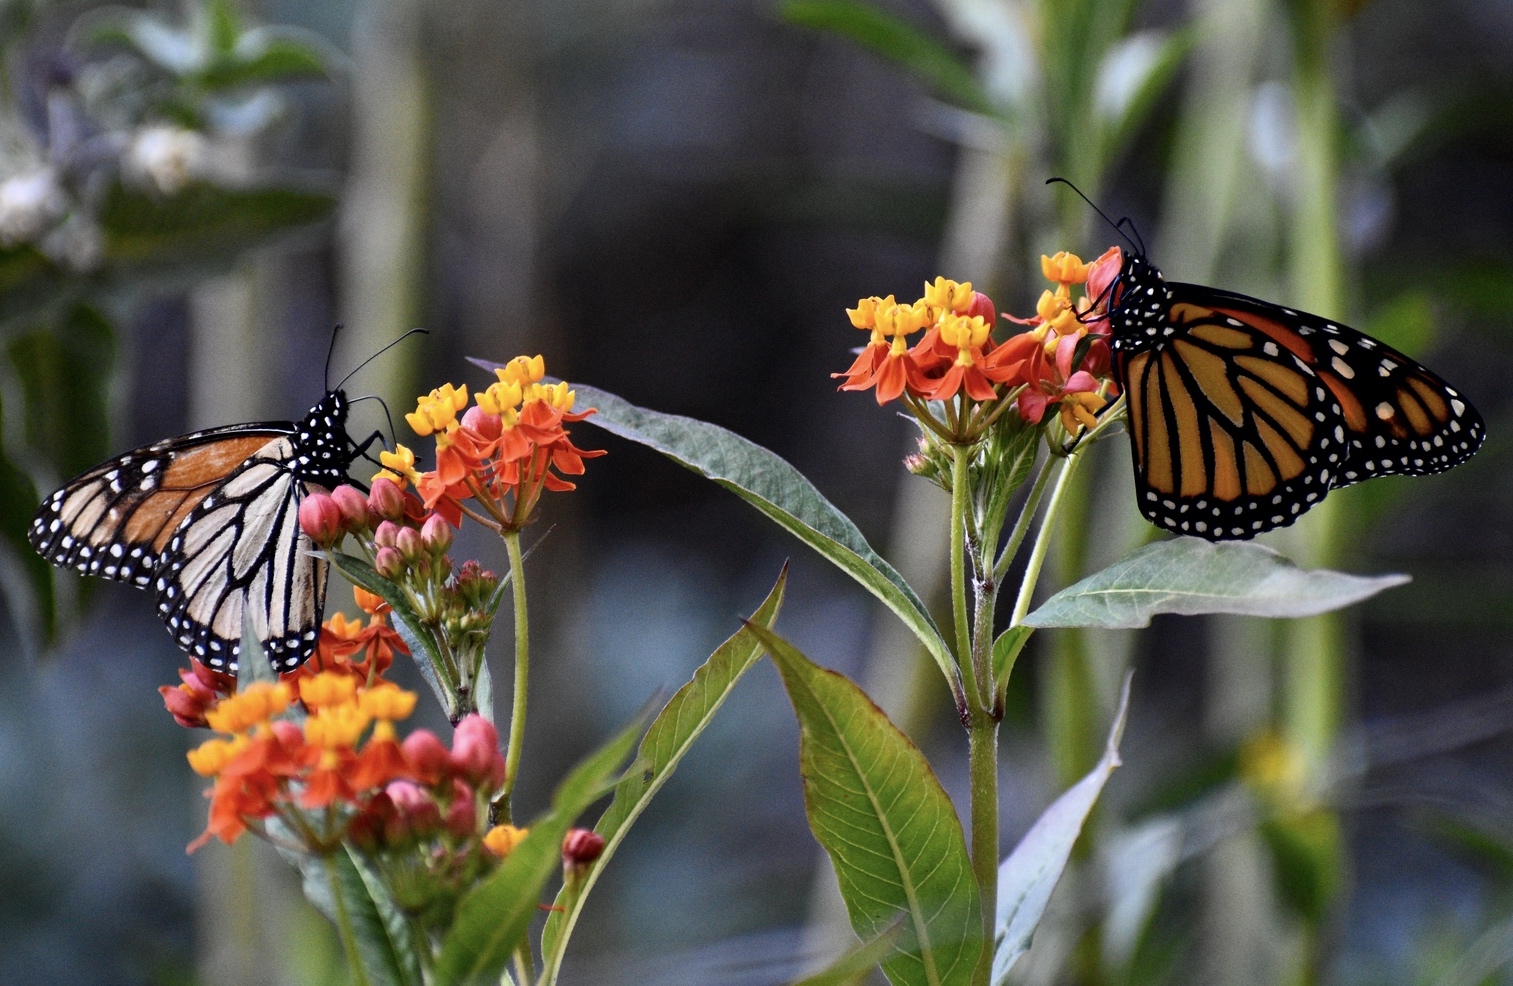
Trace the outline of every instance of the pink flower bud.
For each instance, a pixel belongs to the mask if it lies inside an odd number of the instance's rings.
[[[447,831],[456,838],[464,839],[475,834],[478,827],[478,812],[474,802],[473,791],[460,781],[456,781],[454,795],[445,817],[444,825]]]
[[[395,538],[395,547],[406,561],[411,562],[418,560],[425,554],[425,547],[421,539],[420,532],[413,528],[406,527],[399,530]]]
[[[485,412],[481,407],[474,405],[465,412],[462,418],[462,426],[489,441],[499,438],[502,434],[502,418],[498,415]]]
[[[569,830],[563,840],[562,853],[564,866],[570,870],[585,868],[599,858],[605,847],[605,838],[590,830],[581,828],[574,828]]]
[[[405,738],[400,746],[404,756],[414,769],[416,777],[422,784],[431,785],[437,783],[447,772],[450,766],[450,756],[446,748],[435,735],[426,730],[417,730]]]
[[[384,577],[391,580],[396,579],[403,573],[405,566],[403,558],[394,547],[382,547],[376,552],[374,566],[376,571]]]
[[[427,551],[434,556],[444,555],[453,542],[453,531],[451,526],[444,518],[437,514],[433,514],[425,522],[421,529],[421,539]]]
[[[371,526],[372,520],[367,499],[357,488],[342,483],[331,492],[331,497],[341,511],[346,529],[353,532],[365,531]]]
[[[374,543],[379,547],[394,547],[399,533],[402,528],[396,523],[385,519],[377,527],[374,533]]]
[[[337,503],[328,495],[321,493],[313,493],[303,498],[298,510],[298,519],[302,529],[315,543],[324,548],[335,544],[343,535],[343,515]]]
[[[425,790],[407,781],[393,781],[384,790],[394,804],[397,824],[386,825],[385,836],[390,842],[401,842],[407,837],[418,837],[433,833],[441,827],[442,819],[439,807]]]
[[[969,316],[980,316],[991,327],[998,321],[995,306],[989,297],[983,293],[974,291],[969,307],[965,314]]]
[[[390,479],[380,478],[373,482],[368,498],[368,507],[372,514],[384,520],[399,521],[404,515],[405,502],[403,490]]]
[[[459,722],[454,732],[450,762],[456,773],[484,790],[492,792],[502,787],[506,774],[506,764],[498,748],[498,736],[494,726],[477,713],[467,715]]]

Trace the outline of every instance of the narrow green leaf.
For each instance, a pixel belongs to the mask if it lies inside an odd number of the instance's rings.
[[[991,979],[993,986],[1003,986],[1014,963],[1027,949],[1085,822],[1112,771],[1120,764],[1118,748],[1127,716],[1131,677],[1127,674],[1118,711],[1102,757],[1093,770],[1055,801],[1041,816],[1000,867],[996,917],[996,940]]]
[[[1022,622],[1032,627],[1069,627],[1136,628],[1148,626],[1152,616],[1167,613],[1187,615],[1223,613],[1282,618],[1305,617],[1340,609],[1410,580],[1406,575],[1359,576],[1327,570],[1303,571],[1274,550],[1251,542],[1208,542],[1194,537],[1181,537],[1144,546],[1117,563],[1055,594]]]
[[[87,305],[76,305],[57,321],[14,337],[8,351],[22,387],[26,410],[24,431],[28,445],[55,469],[59,478],[67,479],[95,465],[111,452],[108,391],[115,352],[114,328],[97,309]]]
[[[537,911],[542,891],[549,879],[561,869],[561,840],[579,815],[610,788],[613,776],[633,748],[642,724],[638,719],[576,767],[555,791],[551,812],[533,823],[526,838],[510,852],[496,872],[461,901],[451,930],[443,944],[434,972],[435,986],[466,986],[495,984],[515,948],[522,942]]]
[[[36,485],[28,474],[13,463],[0,448],[0,536],[6,548],[7,569],[15,575],[2,580],[6,603],[27,646],[38,651],[54,642],[56,633],[56,600],[51,566],[33,550],[28,538],[31,519],[40,501]],[[3,413],[0,413],[0,433],[3,433]]]
[[[442,664],[442,658],[432,635],[411,607],[407,598],[394,584],[377,573],[366,560],[335,550],[326,553],[334,567],[352,583],[383,598],[392,608],[395,619],[394,625],[415,658],[415,665],[430,687],[450,719],[455,719],[456,710],[450,693],[437,678],[434,669]]]
[[[816,666],[783,639],[764,627],[747,625],[777,664],[800,725],[800,758],[810,828],[831,858],[854,931],[865,941],[874,938],[903,916],[902,934],[882,966],[894,986],[968,984],[982,949],[979,896],[960,822],[951,803],[922,754],[855,685],[842,676]]]
[[[581,384],[573,384],[579,406],[598,409],[588,422],[659,452],[735,493],[844,571],[896,613],[924,644],[955,692],[959,685],[949,648],[921,600],[900,574],[872,549],[854,523],[830,503],[799,471],[779,456],[719,426],[691,418],[643,409],[607,392]],[[490,370],[500,365],[475,359],[473,363]]]
[[[199,84],[208,90],[223,90],[307,78],[320,78],[326,75],[325,62],[317,47],[294,37],[273,35],[264,30],[250,34],[239,44],[233,56],[209,66],[198,79]]]
[[[890,954],[902,930],[901,920],[870,941],[859,945],[836,960],[823,970],[796,982],[792,986],[863,986],[870,973]]]
[[[995,639],[992,650],[993,668],[993,679],[998,689],[1002,689],[1008,681],[1018,657],[1035,628],[1022,624],[1009,627]]]
[[[424,982],[417,945],[410,926],[388,895],[376,873],[356,852],[343,846],[328,859],[279,850],[285,857],[298,866],[306,899],[334,924],[339,924],[333,880],[348,922],[352,929],[365,975],[372,986],[421,986]]]
[[[549,967],[557,968],[580,912],[598,878],[635,821],[674,772],[680,761],[716,715],[740,678],[762,654],[762,647],[748,630],[744,628],[725,641],[664,706],[642,740],[636,760],[617,786],[613,800],[594,828],[606,841],[604,851],[584,878],[578,893],[570,898],[559,892],[556,903],[567,908],[565,912],[553,912],[548,919],[542,937],[542,951]],[[749,621],[767,628],[774,624],[786,587],[786,565],[770,593]]]
[[[795,24],[841,35],[904,67],[934,89],[943,97],[975,112],[991,113],[991,104],[971,67],[952,50],[911,23],[870,4],[852,0],[789,0],[780,7],[784,18]]]
[[[225,265],[242,252],[282,233],[329,217],[336,203],[334,194],[285,188],[231,189],[200,183],[190,185],[169,199],[130,191],[118,185],[112,187],[98,216],[106,238],[106,263],[116,272],[147,267],[182,274],[182,267],[197,270]]]
[[[1099,66],[1097,101],[1105,132],[1105,154],[1108,159],[1115,157],[1142,126],[1192,49],[1197,36],[1196,31],[1185,29],[1171,32],[1145,31],[1124,37],[1108,51]]]

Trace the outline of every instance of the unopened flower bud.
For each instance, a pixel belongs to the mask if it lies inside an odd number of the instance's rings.
[[[374,534],[374,544],[379,547],[395,547],[397,540],[397,536],[402,528],[394,521],[384,520],[376,528]]]
[[[396,483],[386,478],[380,478],[373,481],[368,498],[368,507],[372,514],[384,520],[397,521],[403,517],[405,506],[404,493]]]
[[[447,749],[435,735],[426,730],[417,730],[406,737],[400,747],[406,759],[415,771],[415,776],[422,784],[431,785],[437,783],[448,772],[450,765],[450,755]]]
[[[324,548],[332,546],[343,536],[343,515],[337,503],[328,495],[321,493],[314,493],[305,497],[299,506],[298,519],[302,529],[315,543]]]
[[[438,514],[433,514],[425,522],[420,531],[422,541],[427,551],[435,558],[445,554],[453,542],[453,530],[450,524]]]
[[[442,821],[440,810],[428,792],[414,784],[406,781],[392,781],[384,790],[395,805],[398,825],[386,828],[386,836],[393,841],[400,841],[406,836],[423,836],[434,832],[441,827]]]
[[[564,838],[562,846],[562,854],[564,866],[569,871],[581,871],[589,866],[600,857],[605,847],[605,838],[591,830],[580,828],[574,828],[569,830]]]
[[[422,542],[420,532],[412,528],[405,527],[400,529],[395,538],[395,547],[406,561],[414,562],[420,559],[425,553],[425,546]]]
[[[989,326],[993,326],[998,318],[995,306],[990,298],[983,293],[974,291],[968,308],[965,313],[968,317],[977,316],[982,318]]]
[[[371,527],[372,519],[366,496],[354,487],[347,484],[340,484],[331,493],[331,497],[341,511],[346,529],[353,532],[365,531]]]
[[[462,418],[462,425],[469,430],[490,441],[498,438],[502,435],[503,427],[502,417],[498,414],[493,414],[486,411],[481,407],[474,405],[465,412]]]
[[[475,785],[489,792],[502,788],[506,775],[506,764],[498,748],[498,736],[494,726],[481,716],[473,712],[459,722],[454,732],[450,763],[455,772]]]
[[[473,790],[459,780],[454,782],[454,795],[445,817],[444,824],[447,831],[457,839],[465,839],[475,834],[478,826],[478,811],[474,801]]]
[[[374,566],[379,575],[391,580],[397,579],[403,572],[405,567],[403,558],[395,547],[381,547],[375,554]]]

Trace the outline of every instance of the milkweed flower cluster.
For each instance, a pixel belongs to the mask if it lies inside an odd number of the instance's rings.
[[[1120,255],[1114,247],[1090,264],[1067,252],[1042,258],[1042,271],[1055,287],[1044,291],[1031,318],[1002,317],[1025,328],[999,342],[992,337],[999,317],[990,298],[966,284],[938,276],[915,302],[901,305],[894,296],[865,298],[847,312],[853,326],[872,334],[848,371],[832,375],[843,379],[840,390],[873,391],[880,405],[900,398],[936,437],[953,444],[973,444],[1011,405],[1028,425],[1042,425],[1053,410],[1069,437],[1096,424],[1096,415],[1118,391],[1110,373],[1107,308],[1109,288],[1119,269]],[[1084,291],[1075,298],[1071,288],[1081,285]],[[941,408],[940,415],[931,412],[931,403]],[[923,333],[911,346],[908,338]]]
[[[435,437],[435,468],[426,472],[418,471],[414,452],[402,445],[379,456],[384,469],[373,478],[413,486],[426,510],[436,512],[457,527],[464,513],[498,531],[516,531],[529,522],[543,492],[573,490],[576,485],[563,477],[583,474],[583,460],[605,454],[602,450],[580,450],[570,441],[565,425],[586,419],[593,410],[574,411],[575,395],[566,382],[546,383],[543,357],[518,357],[496,369],[496,381],[476,395],[471,407],[467,388],[447,384],[418,399],[416,410],[404,416],[412,429],[420,437]]]

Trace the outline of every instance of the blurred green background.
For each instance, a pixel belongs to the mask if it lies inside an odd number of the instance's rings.
[[[1341,318],[1428,362],[1483,410],[1491,437],[1474,461],[1440,478],[1379,480],[1340,494],[1273,544],[1306,562],[1415,579],[1337,620],[1287,626],[1237,619],[1162,619],[1150,631],[1036,637],[1011,690],[1002,829],[1012,841],[1092,759],[1125,665],[1137,669],[1125,761],[1016,981],[1032,984],[1478,984],[1513,982],[1513,480],[1507,440],[1513,309],[1513,4],[1462,1],[1154,0],[513,0],[271,0],[131,7],[2,0],[0,87],[0,565],[0,983],[308,984],[344,981],[335,940],[264,845],[184,852],[206,809],[181,753],[195,738],[173,724],[154,691],[182,662],[142,592],[47,571],[21,536],[39,494],[111,453],[195,428],[244,420],[297,418],[322,395],[324,351],[338,321],[337,377],[414,324],[432,334],[354,377],[350,394],[381,393],[397,413],[441,381],[485,383],[463,359],[544,352],[550,372],[729,427],[793,460],[926,593],[940,594],[945,528],[943,495],[902,472],[910,425],[832,382],[858,341],[842,310],[863,295],[914,292],[936,273],[972,281],[1015,314],[1032,311],[1041,251],[1101,252],[1115,237],[1078,201],[1041,185],[1059,173],[1138,227],[1163,271]],[[948,791],[965,800],[965,745],[945,694],[879,606],[727,494],[584,423],[577,443],[611,450],[531,531],[537,657],[520,804],[531,813],[571,760],[628,719],[656,690],[676,688],[759,601],[786,557],[795,571],[780,630],[811,656],[860,680],[930,755]],[[586,912],[565,983],[777,984],[848,940],[829,872],[804,823],[792,715],[769,667],[748,679],[631,837]],[[1106,563],[1153,534],[1133,512],[1124,441],[1103,444],[1055,554],[1059,582]],[[453,553],[503,567],[501,547],[473,533]],[[360,436],[384,423],[371,402],[351,429]]]

